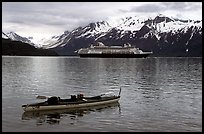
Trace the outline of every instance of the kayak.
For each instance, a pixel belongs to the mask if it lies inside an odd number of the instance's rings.
[[[49,97],[46,101],[37,103],[27,104],[22,105],[23,110],[26,111],[33,111],[50,110],[68,109],[79,108],[88,107],[92,106],[103,105],[114,103],[119,101],[120,97],[121,88],[119,94],[120,95],[111,95],[107,96],[103,94],[101,95],[90,97],[85,97],[83,94],[71,95],[71,98],[67,99],[62,99],[59,97],[55,96]]]

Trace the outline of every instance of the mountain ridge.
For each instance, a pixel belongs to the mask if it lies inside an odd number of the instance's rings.
[[[53,36],[49,39],[42,40],[43,43],[39,46],[45,49],[51,49],[55,51],[60,55],[76,55],[75,51],[81,48],[88,47],[92,44],[96,42],[102,42],[107,45],[122,45],[128,42],[137,47],[144,50],[153,51],[154,56],[202,56],[202,20],[183,20],[165,16],[161,14],[151,18],[146,18],[138,16],[132,16],[105,21],[95,22],[90,23],[86,26],[77,28],[71,31],[65,31],[62,35]],[[176,55],[171,53],[172,49],[179,52]],[[198,54],[195,52],[198,48]]]
[[[68,36],[64,37],[64,41],[58,40],[53,44],[49,44],[56,47],[50,48],[56,51],[62,55],[75,55],[74,51],[83,47],[87,47],[95,42],[102,42],[107,45],[122,45],[128,42],[137,47],[146,51],[153,51],[154,56],[202,56],[202,21],[185,20],[181,20],[167,17],[163,16],[157,16],[153,19],[140,20],[132,17],[128,17],[121,19],[120,23],[115,25],[115,27],[111,27],[111,24],[107,23],[109,28],[103,28],[100,33],[99,30],[103,25],[104,27],[104,23],[100,22],[92,23],[84,27],[80,27],[70,32]],[[176,54],[172,53],[172,49],[176,49],[173,51],[178,51]],[[197,48],[199,50],[197,55],[196,52]]]

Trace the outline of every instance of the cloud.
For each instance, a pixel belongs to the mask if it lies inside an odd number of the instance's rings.
[[[29,31],[32,34],[37,34],[37,32],[47,34],[45,35],[51,34],[62,33],[66,30],[70,31],[80,26],[85,26],[92,22],[106,20],[112,17],[117,16],[125,16],[129,14],[146,16],[144,15],[155,13],[164,13],[171,16],[182,16],[194,18],[202,18],[202,2],[2,2],[2,30],[10,30],[19,32],[29,34]]]
[[[187,19],[202,20],[202,3],[200,2],[147,2],[145,3],[131,6],[128,10],[119,10],[124,13],[128,13],[132,12],[132,14],[144,16],[148,17],[153,15],[162,14],[167,15],[165,16],[173,17],[181,19]]]
[[[185,11],[193,11],[202,9],[202,4],[198,2],[165,2],[161,4],[165,7],[166,10],[170,10]]]
[[[142,5],[138,7],[131,7],[133,8],[129,10],[132,12],[136,12],[149,13],[156,12],[160,12],[164,10],[164,6],[155,4],[146,4]]]
[[[102,20],[106,18],[107,18],[108,11],[111,16],[111,12],[109,12],[109,9],[103,8],[109,3],[103,3],[99,4],[95,3],[89,3],[72,2],[58,3],[54,2],[49,3],[39,2],[21,2],[5,3],[4,1],[3,6],[3,13],[2,17],[4,23],[12,23],[16,22],[32,26],[44,24],[44,25],[57,26],[66,26],[71,29],[75,27],[73,26],[79,25],[78,26],[87,24],[93,21],[97,21]]]
[[[187,12],[192,11],[201,10],[202,8],[202,3],[200,2],[155,2],[153,3],[149,3],[138,6],[136,6],[132,7],[129,11],[125,11],[127,12],[131,11],[129,12],[144,13],[154,13],[170,11],[177,12],[183,11],[184,15],[187,10]]]

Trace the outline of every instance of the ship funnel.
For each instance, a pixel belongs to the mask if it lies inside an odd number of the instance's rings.
[[[101,42],[97,42],[97,44],[96,42],[97,46],[106,46]]]
[[[124,47],[131,47],[131,44],[130,43],[126,43],[125,42]]]

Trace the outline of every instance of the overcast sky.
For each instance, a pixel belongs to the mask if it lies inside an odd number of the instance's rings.
[[[115,17],[132,15],[136,15],[147,16],[160,13],[165,15],[179,18],[186,19],[202,20],[202,2],[2,2],[2,31],[5,32],[13,31],[20,35],[25,37],[32,36],[39,39],[45,37],[62,34],[64,31],[68,30],[70,31],[80,26],[85,26],[91,22],[106,20],[111,17]]]

